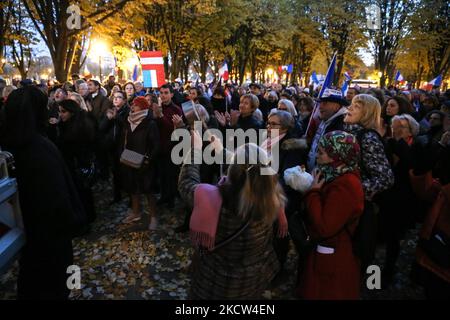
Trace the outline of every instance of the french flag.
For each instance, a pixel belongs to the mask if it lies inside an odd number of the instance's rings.
[[[395,82],[403,82],[404,80],[403,76],[401,75],[400,71],[397,71],[395,78]]]
[[[343,97],[344,96],[346,96],[348,89],[350,83],[352,79],[348,72],[345,72],[344,75],[345,78],[344,83],[341,89]]]
[[[293,71],[293,65],[291,64],[287,65],[284,65],[279,68],[280,70],[280,72],[285,71],[288,73],[292,73]]]
[[[227,81],[229,77],[227,62],[226,64],[225,60],[222,66],[219,70],[219,77],[220,77],[225,81]]]
[[[157,88],[165,84],[165,77],[163,57],[161,51],[143,51],[139,53],[142,70],[143,79],[144,83],[144,87],[149,88]]]
[[[434,87],[439,87],[441,85],[442,81],[442,75],[440,75],[438,76],[429,82],[428,84],[433,86]]]

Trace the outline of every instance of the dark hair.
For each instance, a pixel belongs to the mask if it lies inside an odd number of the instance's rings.
[[[426,116],[426,120],[429,121],[432,114],[438,114],[440,116],[441,120],[441,121],[445,121],[444,120],[446,116],[447,115],[443,112],[439,110],[433,110],[429,112],[428,112]]]
[[[94,83],[95,86],[99,88],[101,87],[101,83],[100,85],[99,81],[92,79],[87,82],[90,82]]]
[[[299,109],[302,103],[307,107],[308,111],[310,111],[312,112],[314,108],[314,101],[311,97],[307,96],[305,97],[301,97],[298,104],[298,107]]]
[[[7,146],[17,147],[27,143],[37,135],[46,135],[46,131],[48,120],[48,112],[47,108],[48,98],[41,90],[34,86],[27,86],[17,89],[11,92],[7,100],[3,110],[3,114],[4,120],[1,137],[3,143]]]
[[[78,113],[81,109],[79,104],[75,101],[71,99],[66,99],[68,100],[63,100],[58,103],[58,105],[67,111],[73,114]]]
[[[128,99],[127,98],[127,96],[125,92],[120,90],[115,92],[112,94],[117,94],[117,93],[121,94],[124,100]]]
[[[221,86],[219,86],[215,88],[213,93],[213,97],[215,95],[219,95],[223,97],[225,97],[225,91],[223,87]]]
[[[158,103],[158,99],[156,95],[153,93],[147,93],[146,92],[145,97],[150,96],[151,98],[152,103],[156,103],[156,104]]]
[[[197,95],[197,97],[200,97],[202,94],[201,90],[199,88],[195,87],[191,88],[190,87],[189,91],[194,90],[196,91]]]
[[[401,96],[395,96],[386,100],[386,101],[383,106],[382,111],[381,117],[384,119],[386,116],[386,109],[389,101],[391,100],[395,100],[399,106],[399,110],[398,115],[405,114],[412,114],[414,109],[410,102],[405,98]]]
[[[163,89],[169,89],[170,93],[174,94],[172,93],[174,93],[174,89],[173,88],[170,84],[167,83],[165,84],[160,87],[160,92],[162,88]]]

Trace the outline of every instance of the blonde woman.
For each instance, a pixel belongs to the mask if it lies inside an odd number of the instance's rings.
[[[76,102],[77,102],[80,107],[80,109],[85,110],[83,111],[88,111],[88,109],[85,101],[83,97],[79,94],[75,92],[69,92],[68,97],[70,99]]]
[[[346,130],[356,136],[361,148],[361,160],[360,165],[362,182],[366,200],[371,200],[377,194],[390,188],[394,182],[394,176],[390,165],[386,156],[383,143],[380,135],[377,130],[381,127],[381,107],[379,101],[371,95],[365,94],[359,94],[354,97],[343,122],[347,123]]]
[[[269,165],[266,152],[254,144],[247,144],[238,148],[229,167],[227,176],[216,186],[200,183],[200,165],[184,164],[181,170],[179,181],[179,192],[187,203],[194,208],[190,222],[191,234],[195,248],[192,270],[191,299],[259,299],[280,268],[272,243],[273,231],[272,226],[277,217],[284,216],[285,197],[277,175],[264,175],[261,170]],[[193,154],[201,152],[202,139],[195,131],[192,136],[194,144]],[[286,223],[282,233],[287,234],[287,224]],[[202,251],[207,253],[201,255]]]

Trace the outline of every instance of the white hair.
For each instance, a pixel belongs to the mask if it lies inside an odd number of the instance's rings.
[[[286,106],[287,110],[293,117],[297,116],[297,111],[292,101],[291,101],[287,99],[281,99],[278,103],[278,107],[282,104],[284,104]]]
[[[407,114],[400,114],[402,115],[397,115],[392,118],[392,123],[394,123],[396,121],[406,120],[408,122],[411,133],[414,137],[418,135],[420,130],[420,126],[419,124],[411,115]]]

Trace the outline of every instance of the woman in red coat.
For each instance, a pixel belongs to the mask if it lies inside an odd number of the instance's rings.
[[[364,195],[358,170],[359,154],[359,146],[355,136],[341,131],[334,131],[327,134],[320,140],[317,158],[318,169],[314,174],[314,182],[312,188],[306,195],[305,201],[309,219],[308,228],[311,235],[314,239],[321,239],[316,247],[309,254],[304,270],[299,279],[298,294],[304,299],[359,299],[360,293],[360,267],[358,259],[353,254],[350,234],[353,234],[357,224],[358,217],[362,214],[364,205]]]

